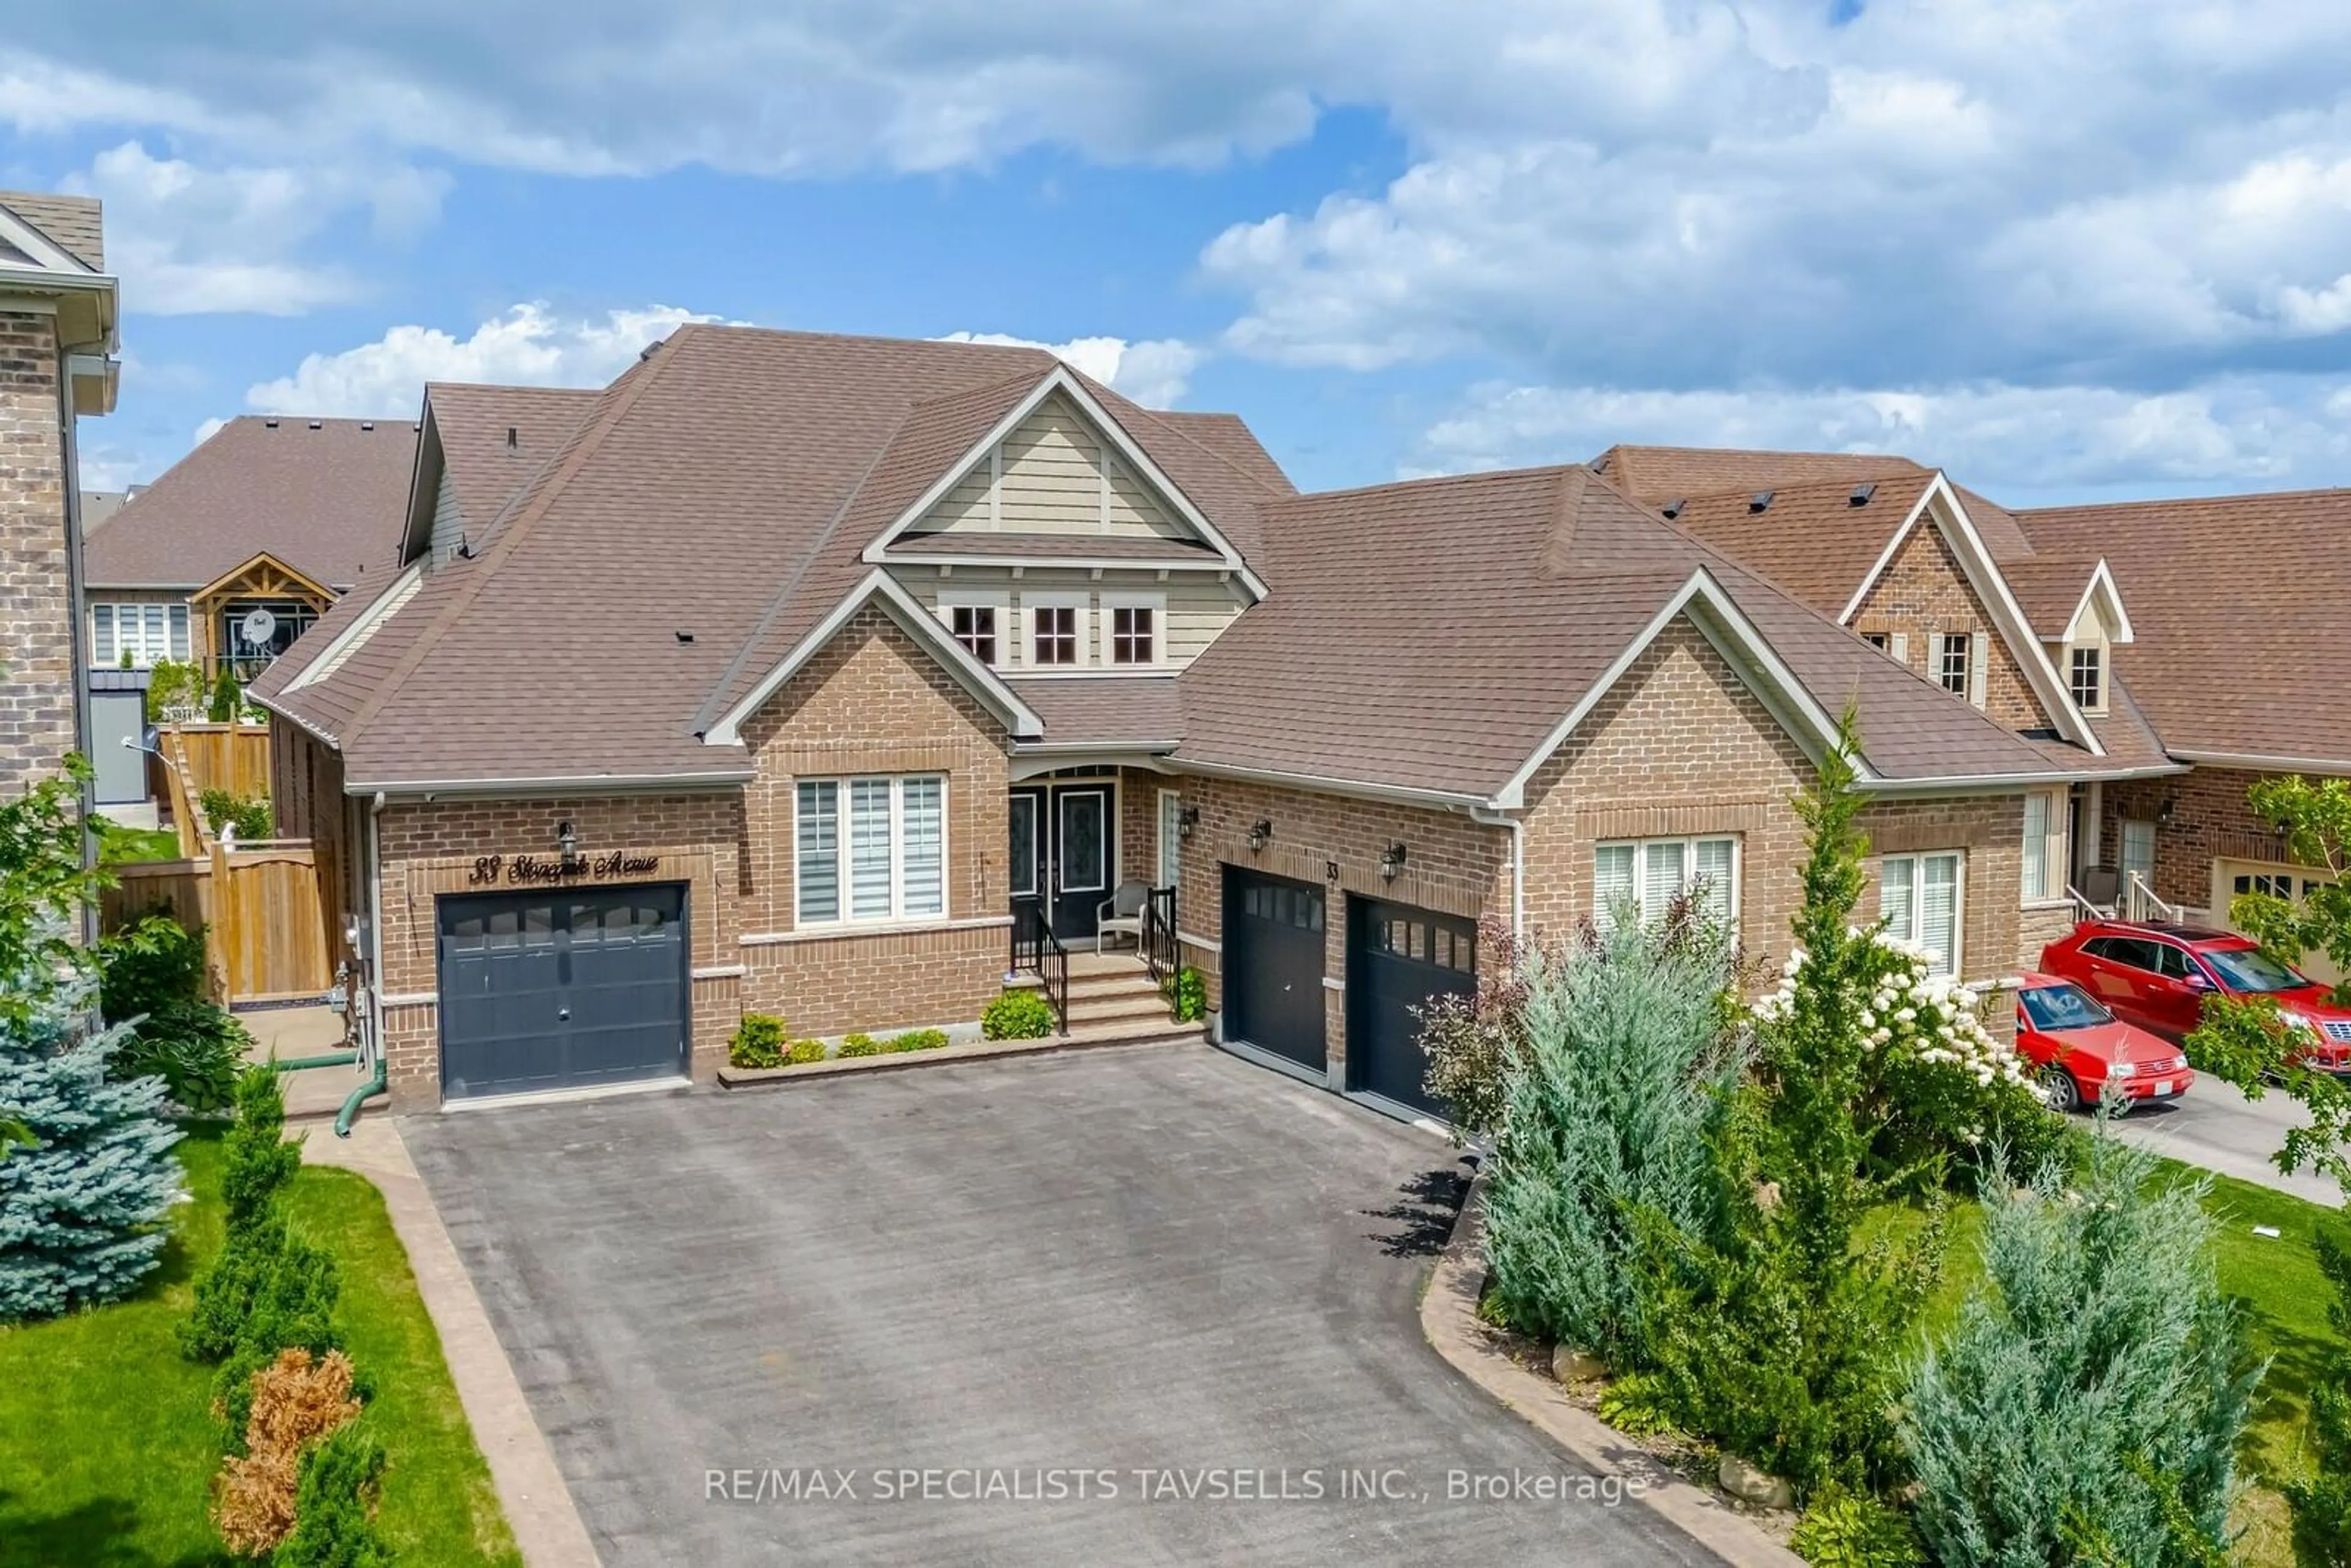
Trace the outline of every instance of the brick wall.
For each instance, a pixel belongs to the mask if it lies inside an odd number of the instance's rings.
[[[51,316],[0,309],[0,798],[15,796],[30,782],[55,773],[59,758],[77,746],[74,658],[76,632],[68,556],[66,462],[58,359]]]
[[[2212,898],[2212,862],[2218,859],[2281,863],[2287,859],[2273,830],[2252,810],[2246,797],[2252,785],[2269,775],[2248,769],[2198,767],[2187,774],[2166,778],[2113,782],[2104,786],[2098,858],[2102,864],[2120,865],[2122,821],[2126,819],[2157,823],[2154,887],[2162,899],[2196,910],[2206,909]],[[2225,909],[2213,909],[2212,916],[2225,921]],[[2172,806],[2168,821],[2163,820],[2166,802]]]
[[[698,1080],[714,1072],[739,1013],[737,984],[742,807],[739,794],[726,793],[568,798],[529,801],[450,800],[389,802],[378,819],[381,882],[380,990],[385,998],[384,1043],[395,1111],[431,1109],[439,1103],[437,976],[437,900],[441,895],[496,891],[469,882],[478,855],[554,854],[559,822],[571,821],[585,856],[622,850],[658,857],[653,874],[629,880],[686,883],[693,998],[692,1071]]]
[[[1199,821],[1179,851],[1178,928],[1186,938],[1186,956],[1207,977],[1211,1009],[1221,1009],[1220,953],[1201,943],[1221,943],[1223,867],[1229,864],[1322,886],[1326,894],[1324,977],[1343,987],[1345,977],[1345,894],[1360,894],[1472,918],[1490,914],[1507,920],[1510,911],[1509,835],[1458,814],[1402,805],[1379,803],[1245,781],[1187,776],[1173,781],[1186,806],[1199,809]],[[1332,1082],[1343,1083],[1346,1050],[1344,991],[1325,984],[1325,1031]],[[1406,867],[1391,882],[1379,874],[1386,847],[1400,841],[1407,846]],[[1248,848],[1249,829],[1261,819],[1273,823],[1272,838],[1260,852]]]
[[[1938,675],[1938,633],[1989,632],[1985,712],[1997,722],[2011,729],[2043,727],[2052,723],[2026,680],[2017,657],[1996,630],[1940,529],[1921,519],[1856,612],[1851,623],[1858,632],[1906,633],[1909,665],[1930,679]]]
[[[780,1014],[796,1033],[821,1035],[972,1020],[1002,984],[1008,928],[1007,735],[999,724],[917,643],[878,609],[862,612],[743,728],[758,776],[745,792],[742,883],[746,1009]],[[797,779],[937,771],[946,776],[948,926],[883,934],[796,930],[792,815]]]

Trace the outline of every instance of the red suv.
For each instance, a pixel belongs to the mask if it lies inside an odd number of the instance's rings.
[[[2085,921],[2068,936],[2044,948],[2040,969],[2077,984],[2120,1018],[2172,1040],[2179,1040],[2198,1024],[2206,996],[2273,997],[2289,1025],[2306,1030],[2311,1041],[2302,1053],[2305,1062],[2331,1072],[2351,1073],[2351,1009],[2334,1003],[2331,990],[2263,954],[2248,937],[2199,927],[2116,921]]]

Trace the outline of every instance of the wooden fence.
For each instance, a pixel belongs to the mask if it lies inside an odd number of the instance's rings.
[[[332,985],[333,941],[320,897],[320,878],[309,843],[265,841],[227,850],[212,843],[203,856],[119,866],[120,885],[102,895],[100,928],[110,933],[162,908],[190,928],[205,927],[214,994],[224,1003],[315,998]]]
[[[162,727],[157,743],[164,760],[167,799],[183,856],[195,857],[207,853],[208,846],[196,801],[205,789],[223,789],[240,798],[266,797],[270,793],[270,738],[267,727],[239,724],[190,723]]]

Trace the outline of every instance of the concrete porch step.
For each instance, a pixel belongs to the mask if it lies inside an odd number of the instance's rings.
[[[1073,1019],[1070,1035],[1061,1038],[1069,1045],[1140,1044],[1161,1042],[1204,1042],[1206,1036],[1205,1027],[1199,1023],[1177,1024],[1168,1021],[1163,1013],[1156,1020],[1132,1019],[1090,1022]]]
[[[1170,1010],[1167,1003],[1154,988],[1138,992],[1081,998],[1073,996],[1068,1008],[1072,1027],[1116,1019],[1166,1019]]]
[[[1138,995],[1158,995],[1158,989],[1146,972],[1139,971],[1131,976],[1101,975],[1085,977],[1071,976],[1069,994],[1073,1004],[1083,998]]]

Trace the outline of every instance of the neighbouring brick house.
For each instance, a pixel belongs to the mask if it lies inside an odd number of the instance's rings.
[[[1392,1108],[1425,1108],[1411,1009],[1488,965],[1478,920],[1552,932],[1695,889],[1732,917],[1759,959],[1784,956],[1802,835],[1791,803],[1851,707],[1874,846],[1869,901],[1949,973],[1994,982],[2027,960],[2065,912],[2065,801],[2076,783],[2175,764],[2123,754],[2109,718],[2081,712],[1987,556],[1975,499],[1915,465],[1876,459],[1884,499],[1853,503],[1838,460],[1763,454],[1786,468],[1682,484],[1667,452],[1645,455],[1687,504],[1666,507],[1619,451],[1602,462],[1300,496],[1236,418],[1147,411],[1036,350],[688,326],[603,392],[574,396],[529,440],[510,389],[431,388],[391,570],[343,597],[253,688],[272,713],[280,831],[326,842],[398,1103],[712,1074],[744,1009],[781,1013],[798,1034],[969,1025],[1014,969],[1094,944],[1102,905],[1158,887],[1150,916],[1207,977],[1216,1034],[1235,1051]],[[1698,497],[1786,490],[1810,483],[1882,524],[1842,591],[1779,580],[1768,528],[1718,539]],[[1081,976],[1066,1003],[1076,1033],[1146,1028]]]
[[[104,266],[100,204],[90,198],[0,192],[0,798],[17,794],[29,783],[54,773],[65,753],[89,747],[75,634],[80,507],[76,437],[78,418],[110,412],[116,389],[117,285]]]

